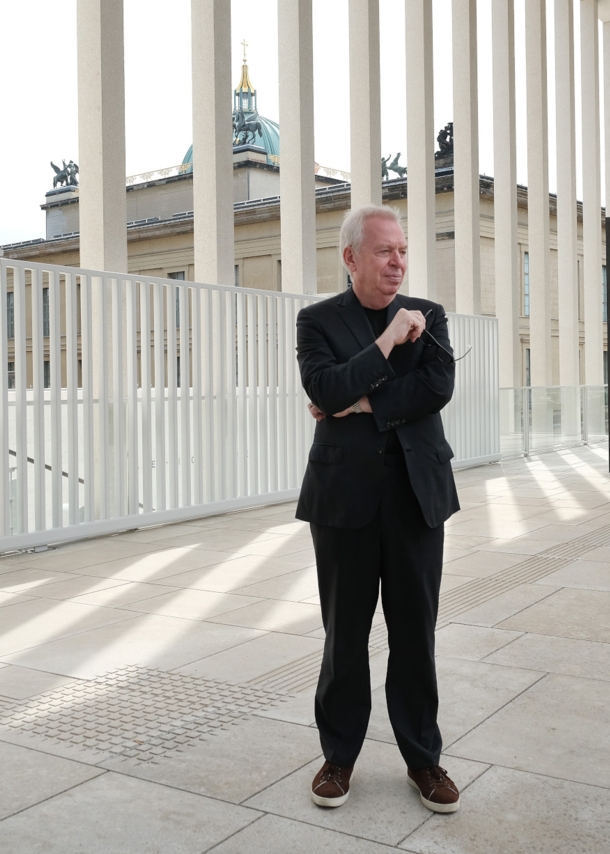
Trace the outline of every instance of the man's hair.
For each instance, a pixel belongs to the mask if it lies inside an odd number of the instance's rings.
[[[340,249],[342,264],[346,266],[343,260],[343,254],[346,247],[351,246],[355,252],[359,252],[364,236],[364,225],[366,220],[372,218],[382,218],[394,220],[402,228],[399,211],[389,206],[365,206],[347,213],[342,224],[340,232]]]

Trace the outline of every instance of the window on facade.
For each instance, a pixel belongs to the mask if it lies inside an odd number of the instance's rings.
[[[15,337],[14,324],[14,292],[7,292],[7,336],[10,340]]]
[[[524,316],[529,317],[530,315],[530,287],[529,264],[529,253],[525,251],[524,256],[523,292],[523,312]]]
[[[608,351],[604,351],[603,356],[603,361],[604,381],[604,385],[608,385]]]
[[[608,317],[608,305],[607,282],[607,268],[605,264],[602,267],[602,321],[607,323]]]
[[[49,291],[49,287],[44,287],[42,293],[42,304],[43,326],[43,337],[48,337],[50,334],[50,312]]]
[[[51,380],[50,361],[47,360],[43,362],[43,382],[44,388],[51,388]]]
[[[239,264],[235,264],[234,267],[234,283],[235,287],[239,287],[240,285],[240,271]]]
[[[8,389],[15,389],[15,363],[11,361],[7,363],[8,371]]]
[[[277,259],[277,290],[280,291],[282,290],[282,264],[281,259]]]
[[[181,367],[180,356],[176,356],[176,365],[177,387],[179,388],[181,385]]]
[[[527,387],[531,386],[531,352],[529,348],[526,348],[525,353],[525,384]]]

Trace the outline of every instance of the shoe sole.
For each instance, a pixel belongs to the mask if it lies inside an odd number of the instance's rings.
[[[439,813],[446,814],[458,811],[460,807],[460,799],[454,803],[446,804],[441,804],[430,801],[424,797],[415,781],[408,777],[407,778],[408,784],[420,794],[420,798],[423,805],[430,810]]]
[[[312,799],[315,804],[322,807],[333,808],[342,806],[347,800],[349,796],[349,790],[345,795],[334,798],[326,798],[316,795],[312,790],[311,795]]]

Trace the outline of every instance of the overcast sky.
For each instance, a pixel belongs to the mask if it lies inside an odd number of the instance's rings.
[[[44,236],[44,217],[39,207],[52,183],[51,160],[60,165],[62,159],[78,161],[76,54],[76,0],[0,0],[0,97],[0,162],[3,172],[0,187],[0,244]],[[127,175],[179,164],[191,142],[190,26],[190,0],[124,0],[125,18],[126,136]],[[323,166],[349,171],[348,0],[313,0],[314,20],[315,126],[315,160]],[[232,55],[233,83],[238,84],[242,53],[241,41],[246,38],[251,79],[258,92],[259,113],[279,121],[277,58],[277,0],[232,0]],[[406,133],[404,22],[404,0],[381,0],[382,147],[384,156],[401,151],[405,163]],[[437,130],[453,118],[452,97],[451,0],[434,0],[435,124]],[[479,0],[480,172],[493,175],[491,61],[491,0]],[[525,114],[524,0],[515,0],[516,20],[518,159],[518,182],[526,185]],[[553,73],[549,74],[550,186],[555,189]],[[548,0],[549,69],[554,68],[552,2]],[[579,58],[577,50],[577,94],[580,83]]]

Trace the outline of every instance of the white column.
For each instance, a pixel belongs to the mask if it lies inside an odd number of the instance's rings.
[[[82,267],[108,271],[127,272],[125,127],[123,0],[77,0],[77,15],[79,134],[79,175],[80,263]]]
[[[550,386],[552,382],[549,254],[550,250],[549,230],[550,226],[549,207],[547,85],[546,20],[545,0],[527,0],[525,8],[527,116],[528,192],[528,221],[530,284],[530,328],[531,380],[532,386]]]
[[[559,319],[559,369],[560,385],[565,386],[579,385],[579,327],[577,249],[575,114],[574,51],[574,15],[573,0],[555,0],[555,69],[556,103],[557,190],[558,297]]]
[[[455,282],[456,298],[456,312],[467,314],[481,314],[481,307],[479,174],[478,119],[477,52],[477,25],[476,0],[453,0],[453,82],[454,136]]]
[[[433,61],[432,0],[405,0],[407,103],[408,230],[409,262],[409,293],[413,296],[434,299],[436,294],[436,239],[435,228],[436,212],[434,155],[435,145],[433,97]]]
[[[194,260],[196,282],[229,285],[234,285],[234,228],[233,205],[231,47],[231,0],[192,0],[191,7],[193,130]]]
[[[351,202],[352,210],[367,205],[380,205],[382,200],[381,177],[380,56],[379,27],[379,0],[349,0],[350,101]]]
[[[601,210],[599,79],[598,17],[598,0],[580,0],[581,26],[582,140],[583,202],[583,284],[585,339],[585,384],[590,385],[603,385],[603,339],[601,269],[602,264],[601,241]]]
[[[610,266],[610,255],[608,251],[608,237],[610,233],[610,107],[610,0],[603,0],[598,5],[598,14],[603,23],[603,68],[604,90],[604,130],[605,146],[604,151],[605,173],[605,197],[606,219],[605,226],[606,254],[606,266]]]
[[[519,326],[519,266],[520,262],[517,231],[516,123],[515,90],[514,10],[514,0],[493,0],[492,17],[494,154],[495,289],[496,315],[498,319],[500,387],[515,388],[521,386]]]
[[[279,89],[280,135],[280,169],[282,290],[297,293],[315,293],[317,289],[316,272],[316,228],[315,215],[313,75],[312,0],[278,0]]]

